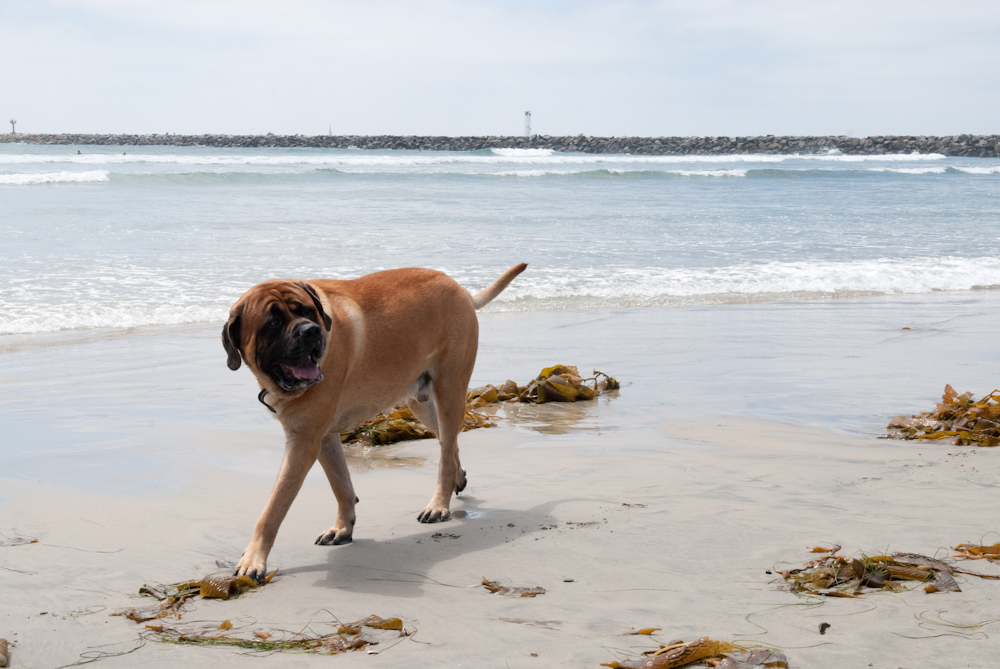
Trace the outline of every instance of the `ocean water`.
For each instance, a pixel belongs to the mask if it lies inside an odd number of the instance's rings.
[[[54,147],[0,144],[0,348],[6,337],[223,321],[230,304],[252,284],[271,277],[350,278],[389,267],[422,266],[442,269],[471,289],[480,289],[513,264],[526,260],[531,266],[487,311],[498,312],[733,304],[989,290],[1000,289],[1000,160],[921,155],[695,156],[676,157],[572,154],[510,149],[467,153],[301,149],[229,149],[162,147]]]
[[[546,433],[546,444],[573,446],[586,434],[613,434],[609,443],[677,448],[657,430],[658,423],[737,415],[868,436],[880,434],[891,415],[930,408],[946,382],[980,395],[995,387],[1000,351],[994,344],[1000,315],[1000,160],[913,156],[602,156],[514,150],[449,153],[151,147],[0,147],[0,477],[135,494],[180,490],[191,465],[271,476],[281,455],[281,427],[256,400],[257,384],[245,367],[234,373],[226,368],[218,331],[233,301],[252,284],[271,277],[348,278],[402,265],[440,268],[475,291],[519,261],[531,265],[481,316],[481,344],[473,384],[525,381],[557,362],[608,372],[623,380],[622,394],[583,406],[505,407],[501,427]]]

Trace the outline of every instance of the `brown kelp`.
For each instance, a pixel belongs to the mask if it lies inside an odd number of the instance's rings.
[[[496,594],[513,597],[533,597],[545,594],[545,589],[541,587],[528,587],[504,586],[495,581],[491,581],[483,577],[481,585],[492,594]]]
[[[992,561],[996,561],[1000,560],[1000,543],[992,545],[980,545],[964,543],[953,548],[958,553],[952,557],[974,560],[985,559]]]
[[[922,412],[917,416],[895,416],[887,426],[889,433],[887,438],[935,441],[950,445],[1000,446],[1000,391],[996,390],[975,401],[971,392],[960,395],[950,385],[946,385],[941,401],[932,412]]]
[[[536,378],[525,385],[519,385],[510,379],[498,386],[489,385],[469,390],[462,430],[494,427],[493,417],[479,413],[476,409],[487,405],[505,402],[572,402],[592,399],[604,392],[621,388],[617,379],[595,370],[591,378],[582,378],[575,366],[556,365],[544,369]],[[367,446],[378,446],[403,441],[436,437],[434,433],[421,423],[407,407],[399,407],[387,414],[381,414],[353,430],[341,433],[341,443]]]
[[[594,370],[592,378],[582,378],[576,366],[556,365],[543,369],[536,378],[523,387],[510,380],[498,387],[490,385],[471,390],[469,394],[469,401],[475,406],[504,401],[514,401],[538,403],[551,402],[571,402],[593,399],[603,392],[620,388],[619,381],[601,372]]]
[[[292,652],[331,655],[367,649],[384,641],[410,636],[417,630],[408,631],[400,618],[385,619],[375,615],[346,624],[338,624],[337,630],[323,633],[312,632],[311,625],[294,632],[276,629],[264,630],[260,629],[250,630],[248,624],[238,629],[228,620],[220,624],[210,623],[183,625],[154,624],[145,626],[150,630],[146,638],[156,642],[188,645],[219,646],[235,647],[257,653]]]
[[[724,669],[751,669],[755,667],[768,667],[776,669],[787,669],[788,665],[787,660],[781,652],[764,649],[749,649],[727,642],[715,640],[708,637],[703,637],[695,641],[689,642],[676,641],[648,653],[646,657],[640,659],[608,662],[601,665],[615,669],[672,669],[702,663],[708,664]]]
[[[435,434],[419,422],[409,408],[401,407],[388,414],[381,414],[353,430],[341,434],[342,443],[369,446],[379,446],[403,441],[430,438],[434,438]],[[463,420],[462,431],[478,428],[495,426],[490,417],[476,412],[468,405]]]
[[[230,574],[222,574],[210,575],[200,580],[191,580],[167,585],[143,586],[139,591],[139,595],[155,598],[157,603],[142,607],[134,607],[111,614],[113,616],[124,616],[137,622],[142,622],[169,617],[180,618],[185,604],[194,597],[228,599],[236,597],[251,589],[259,587],[270,582],[277,573],[277,569],[264,579],[263,583],[258,585],[254,580],[246,576],[237,577]]]
[[[781,588],[798,594],[853,598],[884,590],[897,591],[911,589],[910,584],[917,585],[923,584],[925,592],[961,592],[953,574],[964,574],[991,579],[1000,577],[962,570],[941,560],[914,553],[899,553],[851,558],[835,554],[839,545],[828,556],[805,562],[802,567],[778,572],[785,582]]]

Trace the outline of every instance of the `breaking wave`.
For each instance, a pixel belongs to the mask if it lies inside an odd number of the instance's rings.
[[[109,172],[104,170],[74,172],[67,171],[40,173],[26,173],[0,174],[0,185],[32,185],[54,183],[66,183],[105,182],[109,181]]]
[[[744,264],[712,268],[679,268],[611,266],[576,268],[562,266],[532,267],[485,309],[502,312],[560,309],[682,306],[910,294],[1000,288],[1000,257],[943,257],[852,261],[813,261]],[[41,277],[15,285],[5,295],[5,312],[0,318],[0,334],[30,334],[72,329],[121,328],[225,321],[230,304],[249,286],[211,273],[166,276],[147,268],[134,267],[113,275],[74,279],[70,284]],[[487,286],[502,269],[483,266],[443,269],[469,288]]]

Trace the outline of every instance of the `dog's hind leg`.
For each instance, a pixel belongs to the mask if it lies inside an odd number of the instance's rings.
[[[437,418],[437,410],[432,398],[429,401],[421,402],[417,400],[411,400],[407,405],[422,424],[430,429],[435,435],[439,434],[439,430]],[[458,480],[455,487],[455,493],[457,494],[463,491],[466,486],[466,471],[461,466],[458,456],[457,445],[455,451],[455,466],[459,474]]]
[[[459,459],[457,437],[461,429],[465,411],[465,397],[468,378],[461,378],[459,382],[443,383],[439,380],[435,380],[433,391],[436,418],[434,430],[440,442],[441,454],[437,486],[429,504],[418,516],[418,520],[423,523],[441,522],[450,519],[450,500],[453,492],[458,493],[466,487],[466,476]]]
[[[348,467],[341,443],[339,433],[333,432],[324,437],[318,458],[326,474],[338,504],[337,523],[318,537],[315,542],[318,545],[341,545],[351,542],[356,518],[355,505],[358,501],[354,491]]]

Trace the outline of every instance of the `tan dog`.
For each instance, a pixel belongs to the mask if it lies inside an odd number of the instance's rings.
[[[451,492],[459,493],[466,485],[466,475],[460,464],[457,439],[464,418],[466,393],[478,350],[478,323],[475,311],[494,299],[527,265],[521,264],[508,270],[492,286],[473,296],[445,274],[427,269],[403,269],[379,272],[353,280],[270,280],[252,287],[235,303],[221,334],[230,369],[237,370],[243,360],[254,373],[262,389],[258,399],[272,410],[285,429],[286,443],[284,458],[274,487],[235,573],[263,580],[267,558],[280,525],[312,465],[319,459],[338,502],[337,522],[315,541],[321,545],[338,545],[351,542],[357,502],[339,436],[395,404],[406,404],[418,419],[438,436],[442,448],[437,485],[428,505],[418,516],[419,522],[430,523],[449,520]]]

